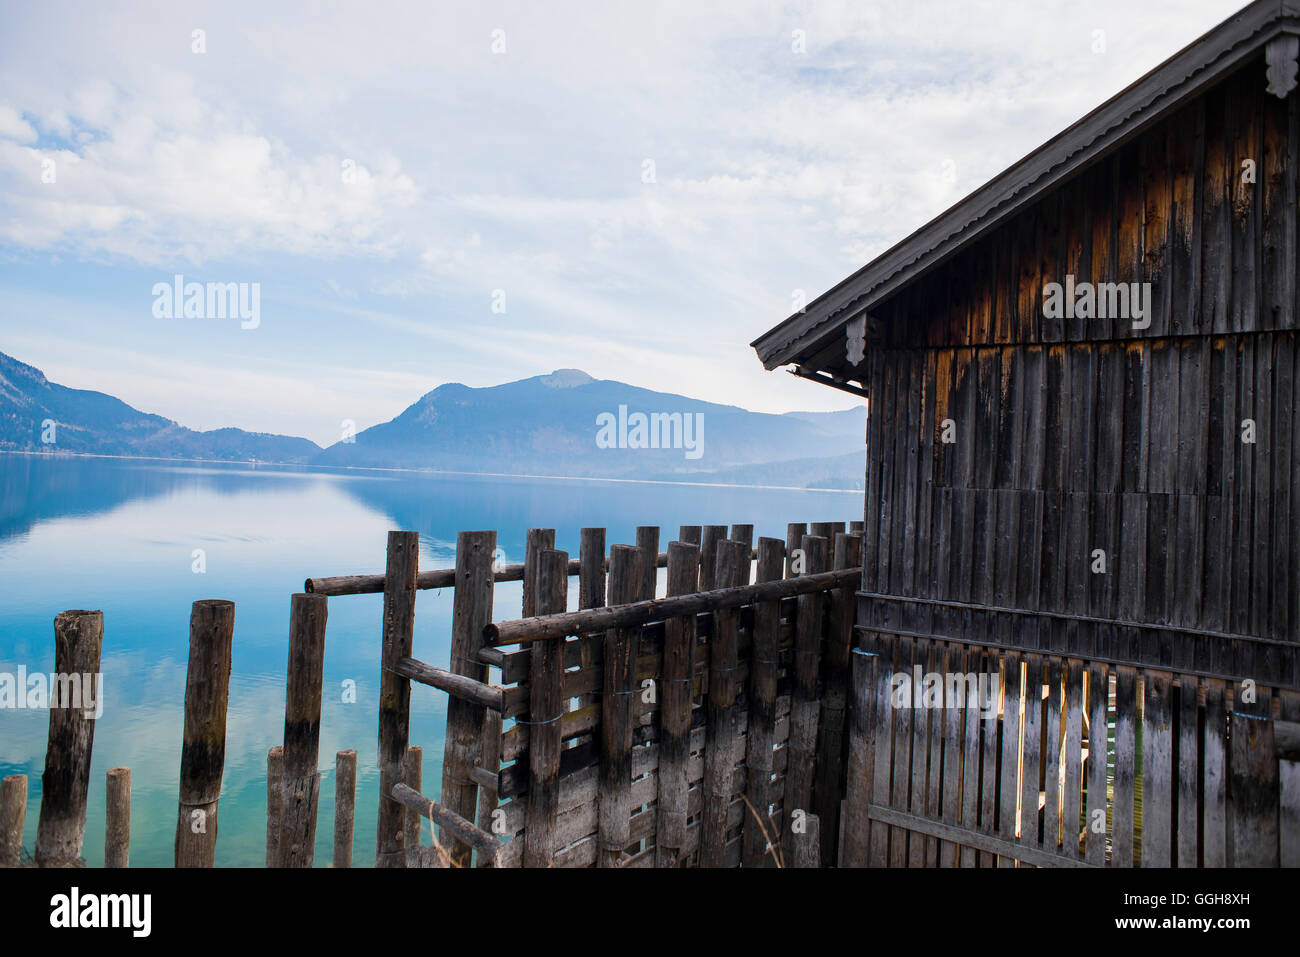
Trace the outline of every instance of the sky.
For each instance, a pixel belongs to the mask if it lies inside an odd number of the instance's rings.
[[[360,429],[385,421],[445,381],[481,387],[570,367],[631,384],[769,412],[850,408],[860,399],[762,366],[747,343],[882,252],[1242,7],[1240,0],[881,2],[631,2],[243,3],[0,2],[0,349],[65,385],[103,391],[198,430],[230,426],[337,442],[346,419]],[[161,315],[156,285],[236,282],[259,296],[257,325],[231,317]]]

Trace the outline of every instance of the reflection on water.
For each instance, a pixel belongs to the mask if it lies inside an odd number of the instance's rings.
[[[386,532],[395,527],[420,531],[422,569],[450,566],[458,530],[496,528],[507,561],[521,561],[527,527],[554,527],[558,546],[576,556],[581,526],[607,527],[609,544],[634,541],[637,524],[661,524],[665,544],[682,524],[754,523],[757,534],[783,538],[786,521],[848,520],[861,514],[861,494],[386,472],[330,472],[231,465],[196,466],[113,459],[50,458],[0,454],[0,672],[53,670],[53,616],[66,608],[104,610],[104,714],[96,726],[85,853],[89,865],[102,864],[105,771],[118,765],[132,768],[132,866],[170,866],[175,825],[190,603],[202,598],[235,600],[236,621],[217,864],[260,865],[265,857],[265,752],[282,739],[289,599],[309,576],[383,572]],[[376,726],[382,597],[365,595],[330,599],[321,741],[322,786],[316,860],[322,867],[332,856],[333,754],[347,747],[359,751],[355,862],[372,861],[378,784]],[[48,719],[47,712],[2,710],[0,714],[0,776],[25,772],[30,778],[25,844],[30,852],[35,837]],[[446,697],[418,684],[412,691],[411,743],[424,746],[426,792],[438,796]],[[417,604],[415,655],[443,667],[448,662],[451,591],[421,591]],[[516,616],[522,599],[520,583],[502,583],[495,592],[497,618]],[[356,681],[356,704],[342,703],[342,683]],[[196,573],[196,550],[201,550],[203,573]]]

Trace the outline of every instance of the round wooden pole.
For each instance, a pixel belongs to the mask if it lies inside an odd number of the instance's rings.
[[[87,702],[83,700],[54,701],[55,689],[51,688],[49,731],[35,851],[36,865],[44,867],[77,866],[82,856],[95,720],[87,715]],[[103,612],[74,610],[60,613],[54,621],[56,647],[55,670],[60,678],[60,685],[76,692],[75,697],[80,699],[88,684],[99,693],[98,681],[103,634]]]
[[[130,821],[131,805],[131,773],[129,768],[119,767],[108,770],[106,777],[106,816],[104,862],[105,868],[125,868],[129,866]]]
[[[266,865],[268,867],[277,867],[281,829],[281,814],[283,799],[284,771],[283,745],[275,745],[269,749],[267,763],[267,820],[266,843]]]
[[[221,600],[194,601],[192,609],[179,794],[179,804],[174,853],[175,867],[213,867],[215,860],[218,802],[224,769],[227,712],[235,607],[233,602]]]
[[[27,777],[23,774],[6,776],[0,783],[0,867],[20,867],[22,859],[22,843],[25,820],[27,793]]]
[[[399,661],[412,653],[419,538],[415,531],[389,531],[385,578],[379,709],[379,746],[380,794],[377,820],[376,867],[405,867],[404,832],[405,808],[392,798],[393,787],[402,783],[409,729],[410,681],[393,671]],[[490,577],[492,552],[489,548],[486,561]],[[462,590],[457,584],[456,595]]]
[[[328,600],[326,596],[300,593],[292,596],[284,735],[284,779],[277,864],[281,867],[311,867],[313,863],[320,776],[318,769],[323,670]]]
[[[336,752],[334,841],[333,864],[334,868],[348,868],[352,867],[357,761],[357,750],[350,749]]]

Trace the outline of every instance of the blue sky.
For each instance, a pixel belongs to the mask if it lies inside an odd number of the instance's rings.
[[[1213,0],[1065,2],[569,3],[17,3],[0,1],[0,348],[67,385],[98,389],[197,429],[236,426],[336,442],[344,418],[362,428],[390,418],[425,392],[449,380],[482,386],[565,368],[764,411],[847,408],[854,398],[760,366],[746,343],[789,314],[796,289],[813,298],[1241,7]],[[180,272],[190,281],[260,283],[262,320],[255,330],[228,319],[156,319],[151,288]],[[494,291],[503,290],[505,311],[493,311]]]

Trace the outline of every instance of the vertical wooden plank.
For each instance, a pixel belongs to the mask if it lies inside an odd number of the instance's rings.
[[[605,632],[603,653],[603,673],[597,864],[601,867],[620,867],[624,849],[630,845],[630,794],[632,778],[631,755],[633,736],[631,695],[635,684],[635,665],[639,650],[639,628],[617,628]],[[641,555],[634,546],[615,545],[610,550],[610,605],[620,605],[635,601],[642,583]]]
[[[636,530],[636,547],[642,552],[642,581],[640,589],[640,600],[647,600],[655,598],[657,579],[657,565],[660,531],[658,526],[639,526]]]
[[[539,564],[541,552],[555,548],[555,529],[529,528],[526,534],[526,547],[523,586],[522,617],[532,617],[537,615],[537,586]]]
[[[1227,703],[1225,682],[1218,679],[1206,679],[1205,683],[1205,707],[1203,748],[1204,772],[1202,777],[1203,828],[1202,867],[1228,867],[1227,844],[1227,806],[1226,793],[1228,769],[1227,762]]]
[[[218,804],[224,767],[226,724],[235,606],[230,601],[206,600],[193,602],[191,618],[190,651],[187,673],[184,739],[181,761],[179,810],[174,851],[175,867],[214,867],[218,819]],[[38,832],[36,856],[39,864],[42,857],[42,840]],[[45,804],[43,796],[41,825],[44,821]]]
[[[1049,656],[1046,660],[1047,697],[1044,703],[1045,721],[1043,731],[1044,749],[1041,755],[1044,800],[1042,819],[1042,847],[1052,853],[1060,853],[1062,842],[1061,812],[1062,808],[1062,723],[1061,719],[1062,697],[1062,660],[1055,656]],[[1067,854],[1071,850],[1066,839],[1063,846]]]
[[[283,750],[284,774],[277,866],[284,868],[310,868],[313,863],[320,784],[319,763],[319,746],[323,683],[323,671],[328,599],[320,594],[294,594],[291,599],[291,608]]]
[[[895,713],[894,717],[892,785],[888,804],[895,810],[908,811],[912,765],[912,745],[914,716],[913,697],[915,691],[911,684],[916,651],[915,638],[899,636],[894,642],[897,648],[897,673],[905,674],[908,680],[905,686],[907,694],[905,701],[889,701]],[[907,866],[907,851],[910,834],[904,827],[891,827],[889,837],[889,867]]]
[[[553,865],[557,838],[556,829],[559,806],[559,778],[562,743],[562,722],[565,702],[563,691],[565,668],[563,638],[551,638],[531,643],[529,693],[529,743],[528,756],[529,780],[525,818],[523,867],[548,867]],[[536,609],[538,615],[558,614],[567,611],[568,553],[547,548],[537,556]]]
[[[1178,800],[1176,866],[1182,868],[1198,867],[1199,837],[1198,814],[1200,806],[1198,781],[1203,767],[1200,745],[1200,716],[1197,678],[1182,674],[1178,691],[1178,724],[1176,764]]]
[[[1021,673],[1021,656],[1015,651],[1004,654],[1003,686],[1005,691],[1002,736],[999,829],[1002,840],[1013,843],[1017,841],[1019,828],[1018,799],[1020,792],[1021,732],[1021,715],[1026,695]],[[1016,863],[1013,857],[1007,855],[999,857],[999,866],[1012,867]]]
[[[333,868],[351,868],[353,856],[357,754],[353,748],[336,752],[335,785],[335,812],[334,823]]]
[[[806,594],[798,596],[797,603],[793,686],[792,690],[789,739],[787,743],[788,759],[783,807],[783,827],[788,849],[793,814],[797,809],[811,814],[816,741],[820,704],[817,694],[817,681],[822,650],[823,612],[823,596],[819,594]],[[806,563],[805,574],[818,574],[827,570],[829,557],[827,539],[806,534],[801,543]]]
[[[1082,801],[1083,770],[1082,765],[1082,729],[1084,717],[1083,686],[1084,665],[1079,659],[1071,658],[1066,661],[1064,676],[1066,684],[1064,747],[1065,751],[1062,807],[1061,852],[1070,857],[1076,857],[1080,854],[1081,836],[1084,827]]]
[[[780,601],[769,601],[756,604],[754,610],[753,643],[749,677],[746,761],[747,775],[747,815],[744,827],[745,836],[743,862],[746,867],[763,866],[769,841],[776,838],[769,815],[771,801],[778,662],[780,638]],[[757,581],[762,582],[780,579],[783,573],[784,545],[778,538],[759,538]],[[866,866],[866,830],[854,837],[855,843],[848,856],[859,863],[841,866]],[[869,781],[861,795],[862,801],[870,801]],[[854,826],[866,828],[866,817],[861,817]],[[874,693],[873,686],[861,692],[867,695]],[[846,825],[846,841],[850,828]]]
[[[1172,866],[1171,812],[1173,808],[1175,767],[1173,763],[1171,676],[1165,672],[1146,670],[1145,675],[1145,699],[1142,752],[1143,807],[1141,849],[1141,864],[1143,868],[1156,867],[1167,868]]]
[[[579,609],[604,607],[606,598],[606,573],[605,568],[606,532],[604,528],[588,527],[580,531],[579,578]],[[580,665],[584,670],[593,666],[595,648],[600,639],[596,636],[582,636],[577,639]],[[588,707],[595,703],[595,695],[582,695],[577,702],[578,707]]]
[[[404,867],[406,861],[404,837],[404,806],[391,797],[392,789],[403,780],[406,749],[408,745],[410,682],[392,670],[401,659],[412,655],[414,614],[419,545],[418,533],[411,531],[389,531],[385,579],[379,714],[379,746],[380,794],[377,820],[376,867]],[[456,603],[460,604],[462,576],[457,573]],[[485,555],[490,582],[492,553],[490,548]],[[452,740],[449,727],[448,746]]]
[[[1231,826],[1229,867],[1277,867],[1279,863],[1278,799],[1279,795],[1278,766],[1271,713],[1271,697],[1266,689],[1258,689],[1259,700],[1245,712],[1239,703],[1231,712],[1230,742],[1231,752]]]
[[[999,752],[1001,742],[998,737],[1000,700],[995,700],[988,715],[981,714],[978,724],[979,761],[980,767],[975,770],[975,778],[978,783],[978,824],[980,831],[990,836],[995,836],[998,820]],[[994,649],[987,649],[972,656],[971,670],[988,675],[991,682],[999,673],[999,652]],[[978,866],[989,868],[996,866],[996,856],[990,852],[978,852]]]
[[[856,649],[851,653],[851,669],[848,748],[844,810],[844,817],[838,862],[839,867],[866,867],[869,861],[870,821],[868,811],[874,787],[875,753],[873,710],[875,702],[877,654]]]
[[[738,611],[735,607],[716,610],[714,617],[714,632],[710,642],[705,761],[704,805],[700,833],[700,867],[724,867],[728,813],[734,797],[733,783],[740,754],[739,711],[736,705],[738,683],[736,673],[738,662]],[[743,567],[749,564],[750,548],[746,543],[723,540],[717,546],[714,580],[718,588],[739,587]],[[798,805],[806,810],[810,805]],[[792,848],[801,842],[796,839]]]
[[[983,800],[990,791],[996,793],[996,782],[989,777],[981,781],[981,721],[978,715],[978,702],[968,684],[963,705],[964,720],[962,728],[963,738],[959,745],[963,751],[961,792],[962,796],[961,821],[964,828],[971,831],[979,828],[982,823]],[[966,648],[962,673],[967,674],[979,671],[982,655],[980,647],[972,645]],[[968,845],[960,848],[960,866],[967,868],[976,866],[977,859],[975,850]],[[986,863],[982,856],[979,861]]]
[[[967,709],[959,706],[959,702],[951,700],[943,711],[944,723],[944,752],[942,762],[942,819],[948,826],[957,826],[961,821],[961,793],[963,764],[964,720],[967,716]],[[961,645],[954,643],[945,643],[942,659],[944,671],[964,671],[965,653]],[[959,845],[954,842],[944,841],[939,844],[939,867],[955,867],[958,862]],[[996,727],[996,714],[992,723]]]
[[[1044,662],[1041,656],[1032,654],[1025,656],[1024,714],[1022,736],[1023,740],[1021,786],[1020,843],[1033,847],[1039,846],[1040,786],[1042,763],[1042,741]]]
[[[487,680],[487,666],[477,662],[484,629],[491,622],[494,585],[492,564],[496,545],[496,531],[462,531],[457,535],[456,582],[453,603],[452,639],[450,671],[483,682]],[[470,771],[482,758],[482,740],[487,708],[455,696],[449,696],[447,707],[447,728],[440,804],[467,820],[473,820],[477,802],[477,787],[470,779]],[[450,853],[451,866],[468,867],[472,859],[472,849],[458,841],[450,828],[439,829],[440,842]]]
[[[847,585],[832,593],[825,654],[822,660],[821,713],[818,722],[818,737],[813,810],[822,823],[822,839],[821,860],[831,862],[837,859],[835,844],[839,834],[840,804],[843,796],[844,752],[845,745],[844,728],[848,695],[850,656],[855,609],[855,585]],[[838,532],[834,536],[833,568],[848,569],[857,566],[861,549],[861,537]]]
[[[1088,752],[1086,765],[1087,795],[1085,829],[1085,855],[1088,862],[1095,866],[1103,866],[1106,860],[1108,798],[1107,794],[1109,673],[1106,665],[1093,662],[1088,667]]]
[[[37,867],[76,867],[82,855],[95,723],[95,701],[86,700],[88,695],[98,699],[102,692],[100,665],[103,636],[103,612],[74,610],[62,612],[54,618],[55,646],[55,674],[71,676],[63,706],[49,708],[48,732],[35,851]],[[192,672],[187,687],[187,729],[198,733],[199,727],[190,728],[189,716],[193,707],[195,719],[208,719],[201,731],[221,731],[221,755],[224,747],[225,694],[220,673],[202,676],[221,692],[220,711],[197,710],[203,702],[193,688],[201,676]],[[191,672],[195,662],[195,638],[204,649],[220,641],[220,632],[194,631],[195,620],[205,624],[210,616],[205,603],[196,602],[191,629]],[[200,664],[218,666],[222,663],[219,653],[210,660],[204,656]],[[224,662],[228,681],[229,656],[227,635]],[[181,799],[183,808],[187,794],[183,774]],[[214,768],[219,791],[221,764]],[[188,746],[186,752],[193,763],[194,750]],[[208,775],[196,783],[208,785]],[[233,623],[233,604],[229,616]]]
[[[1132,867],[1134,863],[1135,791],[1135,761],[1137,706],[1136,690],[1137,678],[1135,670],[1129,666],[1120,665],[1116,669],[1115,763],[1112,810],[1112,850],[1110,864],[1115,867]]]
[[[13,868],[20,867],[22,863],[22,846],[26,812],[27,790],[27,777],[23,774],[7,775],[0,783],[0,868]]]
[[[871,804],[884,807],[890,803],[891,783],[893,723],[896,712],[891,703],[891,685],[897,640],[891,639],[878,644],[878,656],[875,666],[875,682],[871,737],[874,744],[873,771],[871,781]],[[872,820],[869,847],[869,867],[887,867],[889,855],[890,827]]]
[[[125,868],[129,866],[131,776],[129,768],[119,767],[108,770],[106,777],[106,817],[104,859],[104,868]]]
[[[501,713],[492,709],[485,709],[481,738],[481,767],[493,775],[499,774],[501,767],[502,743],[502,718]],[[493,832],[494,815],[499,803],[498,795],[495,789],[485,786],[479,788],[478,809],[478,828],[489,833]],[[477,867],[485,868],[498,866],[496,858],[480,852],[475,863]]]
[[[910,744],[912,755],[910,778],[910,791],[907,808],[914,815],[923,816],[928,782],[929,735],[931,720],[936,710],[925,706],[924,689],[924,676],[934,670],[930,657],[932,650],[929,639],[916,639],[915,663],[921,668],[922,680],[920,684],[913,687],[913,724]],[[919,868],[925,866],[927,849],[930,839],[917,831],[910,835],[908,846],[908,867]],[[916,707],[916,695],[918,691],[922,692],[921,707]]]
[[[678,540],[684,543],[695,545],[697,549],[700,547],[702,538],[702,526],[688,526],[684,525],[679,527],[679,533]]]
[[[663,687],[660,710],[661,732],[656,834],[656,866],[669,868],[681,866],[687,819],[687,777],[696,637],[696,620],[693,614],[668,620],[665,624]],[[698,585],[699,547],[679,540],[668,545],[667,594],[672,596],[693,593]],[[767,645],[779,640],[779,609],[760,609],[756,610],[755,636],[756,658],[759,644]],[[771,681],[771,727],[775,725],[775,673]],[[771,740],[769,727],[767,766],[771,767]],[[767,814],[767,804],[764,799],[759,813]],[[755,731],[751,717],[750,731]]]

